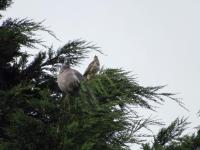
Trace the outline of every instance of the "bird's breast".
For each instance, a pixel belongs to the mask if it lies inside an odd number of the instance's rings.
[[[61,90],[61,91],[66,92],[71,91],[79,85],[80,81],[73,71],[65,71],[61,73],[57,76],[57,81],[58,85]]]

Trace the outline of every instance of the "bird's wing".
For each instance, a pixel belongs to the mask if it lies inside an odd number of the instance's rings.
[[[92,61],[88,66],[83,75],[84,76],[86,76],[90,71],[94,63],[94,61]]]

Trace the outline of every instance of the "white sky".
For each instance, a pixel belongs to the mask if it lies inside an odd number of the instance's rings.
[[[170,100],[158,109],[158,113],[153,113],[167,123],[179,116],[190,116],[189,121],[193,122],[190,128],[200,124],[199,119],[196,114],[200,108],[200,96],[199,92],[200,80],[200,19],[200,0],[170,0],[166,1],[160,0],[101,0],[97,1],[91,0],[60,0],[56,1],[44,0],[15,0],[15,3],[5,12],[5,16],[21,18],[30,18],[39,21],[46,19],[44,24],[54,31],[57,36],[63,42],[55,41],[54,39],[44,36],[47,41],[51,44],[53,43],[56,47],[61,46],[69,40],[80,38],[90,41],[92,41],[102,48],[103,52],[108,56],[100,56],[101,63],[107,67],[122,67],[133,72],[136,76],[139,83],[146,86],[163,85],[169,85],[163,90],[167,92],[180,93],[176,96],[183,98],[183,102],[190,111],[189,113]],[[88,63],[92,60],[93,55],[81,66],[80,70],[83,71]],[[146,115],[151,115],[147,111]]]

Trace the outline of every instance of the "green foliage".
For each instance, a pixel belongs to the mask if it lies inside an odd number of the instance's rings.
[[[182,134],[188,124],[188,123],[185,118],[180,119],[178,118],[170,124],[167,128],[162,128],[155,138],[154,139],[153,144],[148,143],[144,144],[143,145],[143,150],[197,150],[199,147],[200,149],[200,131],[197,132],[197,135],[194,134],[190,136],[191,135],[185,135],[183,136]]]
[[[57,118],[55,109],[57,109],[54,101],[49,95],[48,91],[42,91],[30,85],[19,85],[15,87],[8,91],[1,91],[0,96],[1,101],[0,104],[0,108],[1,112],[0,117],[0,128],[1,132],[0,136],[1,142],[1,146],[5,147],[5,149],[47,149],[52,147],[55,142],[56,138],[54,136],[53,131],[55,127],[47,125],[54,119]],[[50,143],[47,145],[44,143]]]
[[[156,138],[156,140],[160,145],[164,145],[173,140],[177,140],[175,139],[177,138],[181,135],[185,128],[185,127],[188,123],[187,124],[186,119],[179,119],[177,118],[176,120],[171,123],[171,125],[166,128],[161,129],[161,130],[158,134]]]
[[[21,46],[34,47],[35,47],[35,44],[42,44],[43,41],[41,39],[37,39],[36,36],[36,31],[45,31],[55,37],[55,35],[50,31],[46,29],[40,24],[43,22],[36,23],[31,20],[25,19],[20,20],[18,19],[13,19],[9,18],[3,22],[0,28],[0,52],[1,58],[0,63],[4,65],[5,65],[5,63],[12,61],[14,58],[23,54],[25,54],[24,53],[20,51]]]

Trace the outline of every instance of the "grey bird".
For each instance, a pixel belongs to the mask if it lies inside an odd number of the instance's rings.
[[[84,78],[81,73],[74,69],[71,69],[70,66],[69,59],[66,61],[65,61],[61,68],[59,73],[57,77],[57,80],[58,86],[62,92],[64,92],[66,94],[75,94],[79,92],[80,84],[80,83]]]
[[[100,69],[100,63],[98,57],[95,55],[93,60],[88,66],[83,75],[85,78],[89,79],[96,74],[97,74]]]

